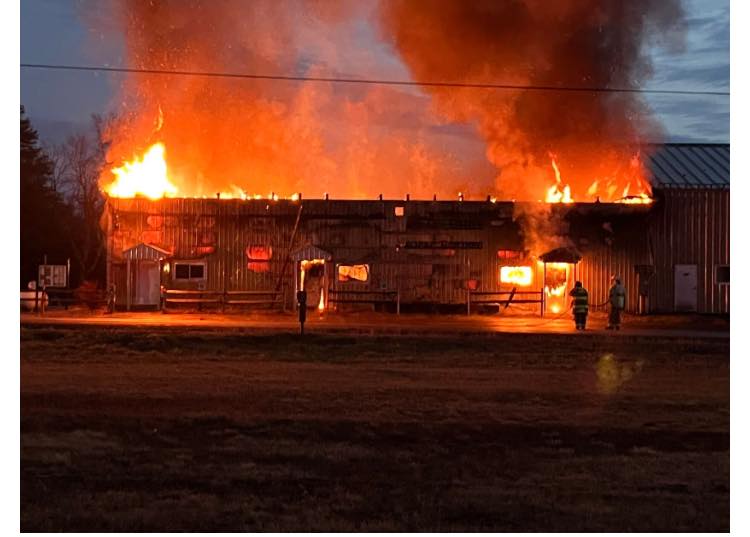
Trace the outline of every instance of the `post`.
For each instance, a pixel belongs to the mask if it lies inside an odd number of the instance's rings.
[[[34,287],[35,296],[34,301],[34,313],[38,313],[39,309],[39,306],[38,301],[39,303],[38,294],[38,280],[36,285]]]
[[[398,289],[397,288],[396,307],[396,311],[397,315],[400,315],[400,285]]]
[[[468,289],[467,287],[467,297],[466,301],[467,305],[467,313],[466,311],[467,316],[470,316],[471,300],[471,289]]]
[[[130,312],[131,304],[131,261],[128,257],[127,263],[126,274],[126,310]]]
[[[545,297],[544,286],[541,290],[540,295],[540,302],[541,306],[540,311],[540,317],[544,318],[545,304]]]
[[[300,335],[304,335],[304,325],[306,318],[306,309],[307,311],[306,303],[307,293],[303,290],[297,292],[297,297],[298,311],[300,327]]]

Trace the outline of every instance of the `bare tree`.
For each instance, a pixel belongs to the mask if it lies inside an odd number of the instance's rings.
[[[67,151],[66,144],[43,145],[43,149],[52,164],[52,166],[49,183],[54,192],[62,193],[62,190],[66,183],[69,172],[69,160],[67,157]]]
[[[100,223],[105,201],[99,186],[99,177],[107,165],[106,156],[109,143],[106,136],[114,116],[105,117],[94,115],[92,119],[94,130],[93,135],[77,134],[69,137],[62,148],[62,162],[56,168],[60,171],[61,186],[67,200],[73,208],[75,217],[71,227],[71,245],[75,260],[83,278],[88,279],[94,277],[101,265],[105,249],[104,235]]]

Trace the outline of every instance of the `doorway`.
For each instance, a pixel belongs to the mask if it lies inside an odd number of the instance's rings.
[[[320,311],[325,311],[327,303],[328,269],[328,264],[325,259],[302,259],[298,265],[298,281],[297,290],[307,292],[307,309],[316,308]]]
[[[675,265],[675,301],[674,305],[675,311],[686,312],[693,312],[697,311],[697,265],[691,264]]]

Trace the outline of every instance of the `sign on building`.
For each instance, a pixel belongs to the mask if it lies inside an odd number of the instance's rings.
[[[41,288],[67,287],[67,265],[39,265],[38,284]]]

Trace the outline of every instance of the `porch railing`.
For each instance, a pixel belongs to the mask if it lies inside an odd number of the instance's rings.
[[[395,305],[396,313],[400,314],[401,297],[399,290],[381,290],[377,291],[359,290],[350,290],[328,289],[328,304],[391,304]]]

